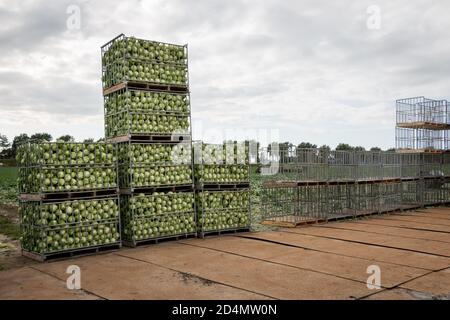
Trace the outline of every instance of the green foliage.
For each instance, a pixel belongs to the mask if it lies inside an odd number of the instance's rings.
[[[52,136],[50,134],[46,133],[36,133],[32,135],[31,134],[30,140],[37,141],[39,141],[44,142],[44,141],[48,142],[52,141]]]
[[[10,144],[7,137],[5,136],[7,135],[4,135],[0,134],[0,150],[6,148],[8,148]]]
[[[296,147],[301,148],[317,148],[317,145],[315,144],[313,144],[309,142],[302,142]]]
[[[348,144],[344,143],[341,143],[337,145],[336,150],[348,151],[352,151],[354,148]]]
[[[26,133],[23,133],[19,135],[15,137],[14,137],[11,149],[11,155],[12,157],[16,157],[17,148],[22,144],[27,142],[31,139],[30,138]]]
[[[73,136],[69,135],[64,135],[60,137],[56,140],[58,141],[65,142],[74,142],[75,140]]]
[[[13,167],[0,167],[0,203],[13,203],[17,201],[17,168]]]

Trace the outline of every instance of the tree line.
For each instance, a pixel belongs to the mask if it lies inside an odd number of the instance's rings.
[[[7,136],[0,133],[0,159],[8,159],[15,158],[17,151],[18,146],[23,143],[31,141],[51,142],[53,139],[52,135],[48,133],[36,133],[29,136],[28,134],[24,133],[15,136],[11,142],[8,140]],[[75,142],[75,138],[70,135],[63,135],[56,139],[56,141],[67,142]],[[89,138],[82,141],[84,142],[94,142],[94,138]],[[97,141],[101,141],[104,139],[100,139]]]

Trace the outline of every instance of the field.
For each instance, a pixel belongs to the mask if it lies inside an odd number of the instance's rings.
[[[0,167],[0,270],[3,270],[20,266],[26,264],[26,260],[20,256],[19,241],[20,235],[19,220],[17,208],[17,187],[16,183],[17,175],[17,167]]]
[[[16,181],[17,177],[17,167],[0,167],[0,205],[5,203],[10,204],[16,202],[17,198],[17,185]]]

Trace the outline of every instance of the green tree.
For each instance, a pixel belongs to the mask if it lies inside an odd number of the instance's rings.
[[[0,150],[8,148],[10,145],[10,144],[6,135],[4,135],[0,134]]]
[[[396,150],[395,148],[391,148],[387,149],[387,151],[392,152]]]
[[[30,140],[44,141],[48,142],[52,141],[52,136],[48,133],[36,133],[32,135],[31,134]]]
[[[327,152],[331,151],[331,150],[330,146],[326,145],[323,145],[318,148],[322,151],[329,151]]]
[[[317,148],[317,145],[315,144],[313,144],[309,142],[302,142],[296,147],[301,148]]]
[[[74,142],[75,140],[73,136],[69,135],[64,135],[62,136],[57,139],[58,141],[69,142]]]
[[[352,151],[354,148],[348,144],[344,143],[339,143],[336,148],[336,150],[348,151]]]
[[[86,140],[85,138],[83,142],[86,143],[93,143],[94,141],[94,139],[92,138],[87,138]]]
[[[355,151],[365,151],[365,148],[361,146],[357,146],[352,149]]]
[[[25,133],[23,133],[19,135],[14,137],[13,142],[11,148],[11,157],[15,158],[17,151],[17,149],[20,144],[28,142],[30,139],[30,137]]]
[[[378,147],[373,147],[369,149],[371,150],[370,151],[378,152],[382,151],[382,149]]]

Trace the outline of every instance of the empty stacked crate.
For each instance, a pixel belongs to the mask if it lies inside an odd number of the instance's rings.
[[[19,148],[17,159],[19,167],[19,176],[18,181],[20,196],[20,212],[22,235],[21,244],[25,254],[40,260],[44,260],[50,257],[70,253],[119,247],[121,242],[120,237],[120,229],[119,208],[117,186],[117,156],[115,146],[111,144],[99,143],[88,143],[39,142],[22,144]]]
[[[207,234],[212,233],[219,234],[223,232],[230,231],[249,230],[250,226],[250,201],[249,168],[248,145],[244,143],[222,144],[212,144],[196,143],[194,146],[195,177],[196,187],[196,198],[198,229],[199,233],[202,237]]]
[[[196,229],[192,157],[190,102],[188,86],[187,61],[187,47],[138,39],[121,35],[102,47],[105,124],[105,134],[108,141],[118,142],[119,158],[119,177],[123,243],[134,247],[140,243],[166,238],[172,238],[196,234]]]

